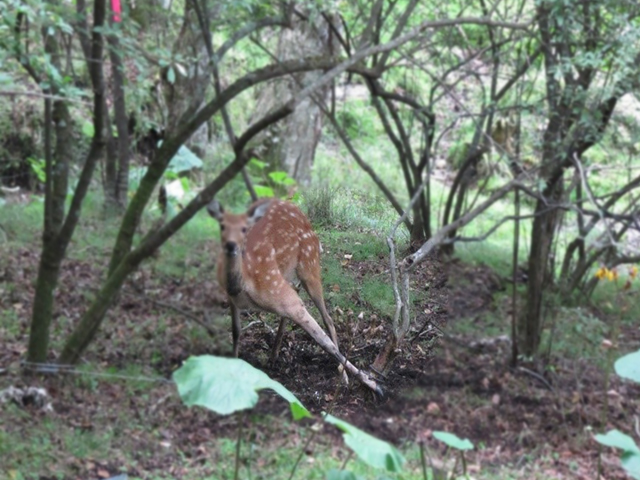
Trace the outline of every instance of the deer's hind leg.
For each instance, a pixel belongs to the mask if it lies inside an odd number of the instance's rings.
[[[318,309],[325,325],[336,347],[339,347],[337,335],[334,323],[327,310],[323,295],[323,290],[321,282],[320,264],[317,261],[312,263],[301,263],[296,270],[296,273],[303,286]]]

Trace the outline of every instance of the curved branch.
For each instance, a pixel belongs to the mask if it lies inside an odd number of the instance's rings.
[[[215,62],[218,63],[231,48],[242,39],[263,28],[277,25],[285,27],[289,24],[286,18],[280,17],[268,17],[255,22],[249,23],[233,34],[228,40],[223,43],[221,47],[217,49],[214,55]]]

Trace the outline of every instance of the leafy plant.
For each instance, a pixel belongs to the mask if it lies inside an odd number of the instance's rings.
[[[474,445],[467,439],[462,439],[452,433],[441,431],[435,431],[433,434],[434,438],[446,444],[448,447],[458,451],[459,455],[456,459],[456,463],[453,465],[451,478],[453,476],[453,472],[455,472],[459,459],[462,463],[463,475],[467,476],[467,470],[466,459],[464,455],[464,451],[473,449]]]
[[[329,414],[325,414],[324,421],[337,427],[343,431],[343,437],[347,445],[364,461],[371,466],[393,472],[399,472],[405,460],[398,450],[390,444],[370,435],[354,426],[340,419]]]
[[[434,438],[444,443],[449,447],[461,451],[470,450],[474,448],[473,444],[467,439],[461,439],[454,434],[442,431],[434,431],[433,434]]]
[[[46,183],[46,179],[45,160],[43,159],[35,158],[30,156],[27,160],[32,170],[36,176],[38,180],[42,183]]]
[[[259,390],[270,389],[289,402],[294,420],[312,417],[311,413],[305,408],[292,392],[260,370],[240,359],[205,355],[190,358],[172,375],[179,393],[184,403],[188,406],[198,405],[209,409],[221,415],[226,415],[252,408],[257,404]],[[391,472],[399,472],[405,460],[398,450],[390,444],[370,435],[345,421],[326,413],[322,419],[327,423],[334,425],[344,432],[345,443],[366,463],[374,468],[385,469]],[[328,478],[347,480],[356,478],[352,473],[342,470],[328,472]],[[238,477],[242,422],[239,422],[239,432],[236,449],[236,466],[235,479]]]
[[[209,409],[221,415],[227,415],[242,410],[253,408],[258,400],[258,391],[265,389],[271,389],[289,402],[294,419],[298,420],[307,417],[311,417],[310,413],[289,390],[260,370],[255,368],[243,360],[235,358],[227,358],[206,355],[190,358],[173,374],[173,378],[177,385],[179,394],[187,406],[199,405]]]
[[[622,450],[621,459],[622,466],[632,478],[640,479],[640,449],[631,437],[615,429],[603,434],[595,435],[595,440],[605,446],[616,448]]]
[[[639,351],[631,353],[620,358],[615,362],[614,367],[617,374],[621,377],[640,383],[640,349]]]
[[[602,445],[622,450],[621,459],[622,466],[632,478],[640,480],[640,448],[631,437],[623,433],[616,429],[608,431],[606,434],[598,434],[594,437],[596,441]],[[640,350],[619,358],[615,363],[615,370],[618,375],[636,382],[640,383]]]
[[[272,197],[277,196],[281,198],[288,198],[290,188],[296,185],[295,180],[289,176],[285,171],[277,171],[267,172],[268,163],[253,158],[249,163],[249,169],[254,172],[254,177],[257,177],[257,184],[253,186],[258,197]],[[291,199],[295,201],[299,198],[299,194],[295,193]]]

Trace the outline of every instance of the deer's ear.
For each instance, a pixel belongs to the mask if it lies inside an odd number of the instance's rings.
[[[271,205],[271,201],[265,201],[258,204],[253,207],[247,212],[249,223],[252,225],[259,221],[266,213]]]
[[[224,214],[224,209],[220,203],[216,200],[214,199],[206,207],[209,214],[215,219],[219,221],[221,221]]]

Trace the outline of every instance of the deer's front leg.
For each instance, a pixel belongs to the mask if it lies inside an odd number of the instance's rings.
[[[238,309],[233,302],[230,302],[232,325],[233,351],[233,356],[237,358],[239,353],[239,341],[241,330],[241,324],[240,317]]]

